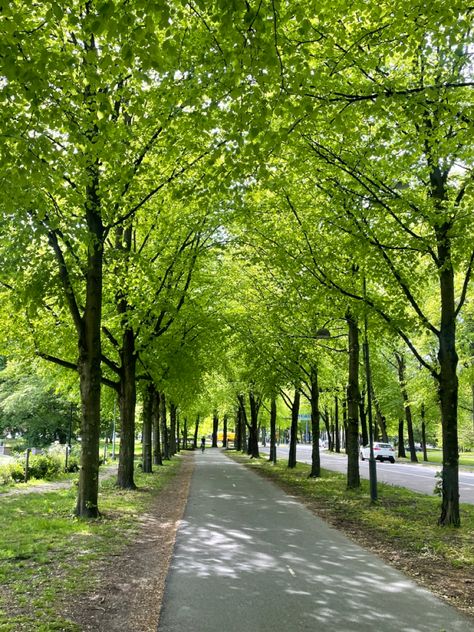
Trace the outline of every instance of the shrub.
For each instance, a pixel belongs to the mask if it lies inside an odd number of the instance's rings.
[[[25,479],[25,475],[24,466],[19,462],[13,462],[0,466],[0,486],[7,485],[12,483],[23,482]]]
[[[63,466],[59,459],[46,455],[35,455],[30,457],[29,464],[29,478],[46,479],[51,479],[56,477],[61,471]]]

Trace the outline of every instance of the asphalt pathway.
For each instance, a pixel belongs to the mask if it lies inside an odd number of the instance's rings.
[[[472,623],[435,597],[316,517],[293,497],[286,494],[270,482],[231,460],[219,449],[207,449],[204,454],[198,453],[187,507],[178,533],[174,555],[167,581],[159,628],[160,632],[298,632],[303,630],[341,632],[376,630],[403,632],[473,632]]]

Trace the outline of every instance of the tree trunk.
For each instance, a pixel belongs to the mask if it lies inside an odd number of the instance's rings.
[[[183,449],[187,449],[188,447],[188,426],[187,417],[184,417],[183,428]]]
[[[259,458],[258,433],[258,415],[260,406],[252,390],[249,393],[250,417],[251,419],[249,427],[249,452],[252,458]]]
[[[425,413],[425,408],[424,403],[422,403],[421,408],[421,416],[422,420],[421,427],[422,437],[423,459],[426,462],[428,462],[427,450],[426,441],[426,434]]]
[[[323,419],[325,426],[327,436],[328,446],[328,451],[333,451],[333,446],[332,437],[330,429],[330,420],[327,408],[325,408],[324,413],[320,412],[320,415]]]
[[[144,473],[152,473],[152,409],[153,405],[152,398],[151,385],[147,385],[144,392],[143,401],[143,434],[142,468]]]
[[[120,382],[119,404],[121,428],[121,434],[117,483],[118,487],[125,489],[135,489],[134,474],[135,428],[136,386],[136,365],[135,342],[133,331],[127,327],[123,334],[122,340]]]
[[[361,431],[362,441],[362,445],[367,446],[369,443],[369,439],[367,421],[367,414],[365,404],[365,395],[366,391],[364,389],[360,395],[359,404],[359,411]]]
[[[241,393],[237,397],[238,399],[240,415],[241,441],[241,451],[248,453],[247,434],[247,428],[248,424],[244,397]]]
[[[297,434],[298,428],[298,419],[300,403],[300,391],[298,386],[296,386],[295,389],[294,397],[291,409],[291,421],[290,440],[288,462],[288,468],[292,468],[296,467],[297,460],[296,459]]]
[[[223,420],[223,447],[227,449],[227,445],[228,421],[228,415],[224,413]]]
[[[269,461],[275,464],[277,459],[276,436],[276,430],[277,410],[276,399],[273,395],[271,399],[270,412],[270,450]]]
[[[166,397],[163,391],[160,395],[160,411],[161,433],[162,451],[162,455],[163,459],[168,460],[170,459],[170,453],[169,434],[167,424],[167,416]]]
[[[180,419],[179,412],[177,412],[176,417],[176,448],[178,453],[179,453],[181,449],[181,445],[180,424]]]
[[[398,374],[401,392],[404,404],[405,416],[407,424],[407,429],[410,453],[410,458],[411,462],[418,462],[414,441],[413,426],[411,408],[409,401],[406,384],[405,367],[406,369],[405,359],[402,353],[394,353],[398,364]]]
[[[406,454],[404,442],[404,419],[400,417],[398,427],[398,457],[401,458],[406,458]]]
[[[347,400],[345,396],[342,403],[343,405],[343,412],[344,442],[344,449],[347,454],[347,420],[348,422],[347,415]]]
[[[151,387],[152,409],[153,439],[153,461],[154,465],[162,465],[160,426],[160,395],[153,383]]]
[[[456,320],[454,274],[452,265],[450,248],[449,225],[443,225],[437,230],[441,303],[441,322],[439,336],[439,349],[438,354],[439,368],[439,383],[438,390],[441,414],[443,445],[442,498],[441,514],[438,523],[443,526],[460,526],[459,501],[459,463],[457,422],[458,388],[457,368],[458,358],[456,350]]]
[[[388,442],[388,436],[385,416],[382,413],[379,402],[375,394],[373,386],[371,386],[372,396],[372,400],[373,400],[376,413],[377,424],[380,430],[382,441],[386,443]]]
[[[316,365],[312,365],[311,368],[311,421],[312,445],[312,450],[311,469],[309,477],[314,478],[320,477],[321,473],[320,460],[320,451],[319,447],[320,433],[320,422],[319,399],[318,371]]]
[[[237,452],[242,450],[242,426],[241,413],[240,404],[239,404],[236,411],[235,420],[235,439],[234,446]]]
[[[217,441],[218,429],[219,419],[217,411],[214,411],[213,416],[213,420],[212,441],[212,446],[210,447],[217,448],[218,446]]]
[[[194,449],[197,449],[198,441],[198,436],[200,421],[200,415],[198,414],[195,421],[194,437],[193,440]]]
[[[177,412],[176,405],[172,402],[170,402],[170,418],[169,441],[169,448],[170,456],[174,456],[177,450],[176,441],[176,430]]]
[[[340,441],[339,416],[339,401],[337,396],[335,396],[335,409],[334,413],[335,429],[335,452],[339,454],[341,450]]]
[[[347,485],[348,489],[360,488],[359,459],[359,454],[358,431],[359,424],[358,413],[360,400],[359,383],[359,334],[357,321],[348,309],[346,316],[346,321],[348,326],[349,361],[347,395],[347,410],[348,414],[347,431],[347,445],[346,449],[348,457],[347,476]]]

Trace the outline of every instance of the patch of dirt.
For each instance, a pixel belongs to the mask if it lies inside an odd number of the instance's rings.
[[[85,632],[156,632],[158,624],[166,577],[174,548],[176,533],[186,505],[194,464],[193,453],[181,452],[183,462],[177,474],[171,478],[158,495],[147,513],[142,516],[140,529],[133,542],[126,547],[122,553],[104,559],[92,572],[97,577],[96,588],[93,592],[75,597],[73,603],[63,603],[63,616],[74,622]]]

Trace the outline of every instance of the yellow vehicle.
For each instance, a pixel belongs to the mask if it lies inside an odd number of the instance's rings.
[[[228,431],[227,434],[227,440],[233,442],[235,441],[235,433],[232,431]],[[222,442],[223,440],[223,433],[222,431],[217,433],[217,440]]]

